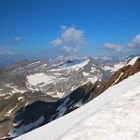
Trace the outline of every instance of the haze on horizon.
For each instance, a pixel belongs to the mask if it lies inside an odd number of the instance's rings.
[[[117,58],[127,56],[133,54],[140,54],[140,21],[139,17],[140,9],[140,0],[19,0],[0,0],[0,64],[4,61],[16,60],[29,59],[44,59],[70,57],[86,57],[90,56],[95,57]]]

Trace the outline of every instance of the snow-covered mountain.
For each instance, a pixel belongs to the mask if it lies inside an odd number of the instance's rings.
[[[107,140],[112,139],[116,140],[120,139],[122,140],[131,139],[136,140],[140,139],[140,130],[139,132],[140,124],[140,116],[139,118],[140,112],[140,85],[140,71],[138,73],[111,87],[99,96],[80,108],[67,115],[48,124],[41,127],[15,139],[16,140],[32,140],[30,139],[39,140],[76,140],[78,139],[83,140],[89,140],[94,139]]]
[[[132,75],[138,72],[139,70],[140,72],[140,57],[138,56],[134,57],[131,61],[127,62],[127,64],[123,67],[121,68],[117,71],[112,74],[112,75],[107,81],[100,85],[100,91],[101,89],[100,93],[101,93],[111,86],[116,84]]]
[[[103,61],[102,59],[101,67],[106,71],[110,71],[108,72],[114,73],[120,69],[127,65],[129,65],[129,62],[135,58],[136,59],[138,57],[140,57],[135,55],[131,55],[127,57],[119,60],[117,61],[112,61],[114,60],[110,61],[112,60],[107,61]]]
[[[2,73],[1,77],[3,77],[1,83],[0,82],[1,88],[0,95],[2,95],[14,93],[23,93],[28,91],[34,92],[38,91],[55,98],[60,98],[64,97],[69,94],[77,88],[82,85],[88,82],[94,83],[98,81],[101,81],[106,78],[109,72],[107,72],[101,68],[97,62],[94,59],[90,58],[82,61],[75,60],[73,61],[71,60],[57,64],[50,64],[46,61],[38,61],[30,63],[29,62],[16,65],[14,65],[8,69],[8,71],[3,75]]]
[[[100,63],[99,61],[91,58],[89,58],[82,60],[69,60],[62,62],[57,63],[55,64],[51,64],[47,61],[42,61],[40,60],[32,62],[30,61],[22,61],[18,63],[9,66],[4,72],[0,70],[0,96],[11,95],[15,93],[35,92],[38,91],[43,93],[54,98],[62,98],[69,94],[77,88],[82,85],[90,81],[93,84],[98,81],[103,81],[107,79],[110,75],[118,70],[123,67],[126,66],[133,57],[129,58],[128,60],[128,58],[123,60],[124,61],[116,62],[104,62]]]
[[[0,127],[0,137],[6,136],[10,138],[18,136],[23,134],[29,131],[52,121],[78,108],[91,100],[96,97],[104,91],[111,86],[118,83],[133,74],[140,70],[140,57],[135,57],[129,61],[125,61],[117,63],[101,63],[91,58],[86,59],[82,60],[70,60],[53,64],[46,61],[36,61],[34,62],[24,61],[21,63],[15,64],[9,67],[5,72],[1,71],[0,74],[1,81],[0,82],[1,87],[0,92]],[[119,70],[111,70],[105,69],[105,66],[109,66],[113,69],[115,65],[120,64],[118,63],[123,63],[123,67],[118,67]]]
[[[0,132],[0,137],[7,135],[8,133],[12,136],[17,136],[22,134],[51,121],[68,113],[84,104],[96,96],[96,92],[94,91],[100,83],[108,77],[109,73],[104,70],[100,67],[99,63],[95,59],[90,58],[83,60],[71,60],[63,62],[52,64],[46,61],[37,61],[33,62],[27,61],[22,61],[21,63],[17,63],[8,67],[5,71],[1,71],[0,76],[1,81],[0,82],[0,117],[1,125],[0,129],[1,133]],[[36,107],[36,103],[39,108],[44,108],[44,109],[48,108],[45,113],[43,109],[41,112],[35,112],[39,110],[34,109],[34,104]],[[32,113],[29,116],[28,112]],[[50,116],[46,115],[50,113]],[[31,126],[30,123],[34,123]],[[90,91],[92,88],[92,92]],[[43,114],[43,120],[42,118]],[[22,131],[19,130],[22,129]],[[41,117],[41,122],[40,118]]]
[[[105,70],[101,69],[99,65],[92,59],[88,59],[86,60],[85,60],[80,63],[74,64],[72,66],[72,62],[69,62],[58,65],[48,70],[43,73],[38,73],[32,74],[27,76],[27,80],[26,84],[28,89],[33,90],[40,91],[49,95],[53,97],[61,98],[67,95],[73,91],[80,86],[86,84],[84,83],[90,82],[94,84],[95,82],[100,81],[100,82],[107,77],[107,73]]]

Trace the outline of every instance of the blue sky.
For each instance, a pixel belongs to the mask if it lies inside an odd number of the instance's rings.
[[[57,57],[63,55],[70,55],[77,56],[75,55],[88,56],[119,56],[128,55],[132,53],[140,53],[140,17],[140,0],[0,0],[0,58],[7,58],[12,57],[24,59],[29,58],[36,58],[34,59],[42,58]]]

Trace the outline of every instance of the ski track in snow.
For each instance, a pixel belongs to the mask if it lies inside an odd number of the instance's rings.
[[[120,140],[136,140],[140,139],[140,83],[140,72],[124,80],[118,84],[111,87],[96,98],[80,108],[54,121],[28,133],[15,139],[16,140]]]

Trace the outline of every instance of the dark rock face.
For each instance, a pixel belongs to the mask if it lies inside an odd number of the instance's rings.
[[[54,102],[36,101],[29,105],[26,105],[28,106],[22,108],[16,112],[15,117],[13,123],[16,124],[11,130],[8,137],[6,138],[12,138],[18,136],[34,129],[60,117],[78,108],[82,105],[86,103],[92,99],[93,97],[91,90],[93,90],[93,86],[94,87],[91,83],[87,83],[87,84],[80,87],[73,92],[69,95],[64,98]],[[43,118],[43,120],[37,124],[36,123],[42,116]],[[33,126],[26,129],[25,128],[31,124],[35,124]]]

